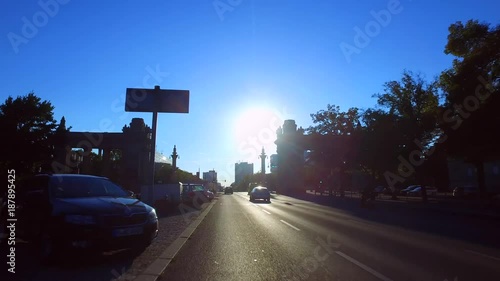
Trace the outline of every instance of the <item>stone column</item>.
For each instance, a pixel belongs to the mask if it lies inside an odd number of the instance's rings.
[[[90,147],[86,147],[84,148],[83,157],[83,161],[81,165],[82,165],[80,171],[81,174],[89,174],[91,169],[91,161],[90,157],[91,153],[91,149]]]
[[[109,177],[110,171],[110,153],[111,149],[107,148],[103,148],[102,151],[103,151],[102,166],[102,170],[101,172],[103,176],[108,177]]]

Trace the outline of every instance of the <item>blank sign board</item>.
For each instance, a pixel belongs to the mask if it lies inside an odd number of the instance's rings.
[[[151,89],[131,88],[127,88],[126,93],[125,111],[130,112],[147,112],[180,113],[189,113],[189,90],[171,90]]]

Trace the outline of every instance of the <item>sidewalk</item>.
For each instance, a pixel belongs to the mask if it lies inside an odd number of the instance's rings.
[[[419,209],[457,215],[461,215],[500,220],[500,202],[496,202],[496,204],[486,204],[473,200],[457,200],[453,198],[429,198],[427,203],[423,203],[419,197],[400,197],[396,200],[392,200],[390,196],[378,197],[375,203],[377,205],[381,205],[387,208],[404,208]],[[360,196],[356,193],[348,193],[343,197],[331,197],[327,194],[315,194],[309,191],[298,195],[285,195],[291,197],[324,205],[331,206],[342,201],[354,206],[359,206]]]

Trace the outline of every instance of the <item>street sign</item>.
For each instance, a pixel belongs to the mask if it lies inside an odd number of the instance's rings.
[[[130,112],[148,112],[171,113],[189,113],[189,90],[162,90],[157,87],[154,89],[132,88],[126,88],[126,94],[125,111]]]

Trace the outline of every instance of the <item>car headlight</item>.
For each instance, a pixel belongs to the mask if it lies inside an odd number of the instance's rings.
[[[158,221],[158,218],[155,210],[154,209],[150,211],[148,215],[148,222],[150,223],[154,223]]]
[[[66,215],[64,218],[67,223],[82,225],[92,225],[97,223],[96,219],[94,216],[86,215]]]

